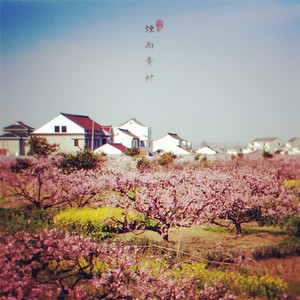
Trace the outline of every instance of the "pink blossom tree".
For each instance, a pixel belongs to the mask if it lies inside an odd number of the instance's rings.
[[[202,299],[234,299],[228,293],[227,289],[217,284],[215,288],[204,285],[199,278],[188,277],[184,278],[169,276],[168,271],[176,266],[166,263],[161,272],[154,272],[149,268],[141,266],[140,249],[136,246],[126,246],[115,243],[108,243],[96,244],[87,239],[77,235],[71,235],[59,230],[51,230],[36,234],[20,233],[13,236],[0,236],[0,261],[1,265],[0,280],[0,298],[7,299],[101,299],[179,299],[185,298],[197,300],[201,294]]]
[[[205,203],[201,200],[203,197],[203,191],[198,188],[199,178],[196,179],[195,173],[189,171],[173,172],[164,171],[151,173],[142,173],[126,186],[134,186],[134,197],[132,201],[128,202],[131,207],[144,214],[150,219],[154,219],[158,223],[158,227],[152,228],[156,231],[160,233],[164,240],[169,241],[169,228],[179,226],[189,226],[195,223],[195,220],[199,219],[204,209]],[[201,176],[201,180],[205,181],[205,176]]]
[[[101,191],[105,190],[109,182],[109,175],[104,174],[106,172],[99,168],[91,170],[83,170],[85,169],[75,170],[67,174],[58,166],[59,158],[42,158],[32,159],[32,164],[27,168],[16,172],[12,172],[8,169],[2,171],[1,181],[5,183],[6,196],[14,197],[16,201],[25,200],[29,202],[35,209],[45,209],[53,207],[66,206],[73,206],[82,207],[91,204],[92,201],[99,198]]]
[[[263,218],[270,218],[279,221],[285,217],[299,214],[299,204],[294,202],[289,191],[284,188],[283,184],[278,175],[279,169],[269,164],[265,165],[257,165],[257,161],[253,161],[243,162],[239,164],[225,164],[214,171],[223,173],[223,177],[219,177],[217,180],[213,179],[214,183],[211,186],[212,193],[214,194],[214,200],[206,209],[205,214],[209,221],[216,224],[225,225],[217,220],[223,220],[227,222],[227,226],[233,223],[238,234],[242,233],[241,224],[255,221],[259,221]]]

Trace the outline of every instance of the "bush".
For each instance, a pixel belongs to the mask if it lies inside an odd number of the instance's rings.
[[[167,165],[172,164],[175,158],[176,158],[176,154],[175,156],[172,152],[165,152],[159,157],[158,162],[158,164],[163,166]]]
[[[194,157],[195,162],[196,161],[199,161],[201,156],[198,152]]]
[[[136,229],[141,227],[145,227],[147,222],[145,217],[143,214],[133,211],[126,212],[123,208],[104,207],[95,209],[89,208],[74,208],[61,212],[54,217],[54,223],[58,226],[66,227],[70,231],[76,231],[79,233],[96,240],[100,240],[104,238],[111,237],[117,233],[121,233]]]
[[[26,159],[18,158],[17,158],[15,163],[12,163],[10,167],[10,170],[13,172],[18,173],[22,170],[28,169],[32,164],[30,160],[25,158]]]
[[[299,237],[300,237],[300,217],[289,217],[291,218],[286,218],[283,224],[283,228],[288,234],[293,235]]]
[[[150,168],[150,164],[151,164],[150,160],[145,157],[146,156],[142,156],[137,159],[137,163],[136,167],[141,171],[142,171],[146,170]]]
[[[16,208],[0,208],[0,230],[9,234],[14,234],[19,231],[36,232],[40,230],[44,229],[53,225],[53,212],[44,210],[26,211]]]
[[[55,143],[54,144],[50,144],[46,138],[42,137],[32,136],[28,141],[29,148],[28,155],[34,155],[40,157],[45,157],[58,151],[59,149],[59,145]]]
[[[273,299],[277,298],[284,293],[287,288],[286,284],[280,279],[276,278],[266,275],[249,275],[228,271],[224,271],[216,269],[207,269],[205,264],[199,263],[198,264],[194,263],[194,264],[185,265],[181,266],[180,270],[181,276],[186,276],[188,277],[193,276],[201,280],[199,281],[213,287],[221,286],[228,292],[232,293],[235,295],[255,297],[263,297],[269,299]]]
[[[200,161],[202,166],[204,167],[208,167],[209,165],[209,161],[206,155],[205,157],[204,155],[203,159],[202,157]]]
[[[75,155],[71,153],[66,154],[62,154],[62,159],[60,163],[60,167],[65,171],[67,172],[71,172],[76,169],[79,170],[83,169],[86,170],[90,170],[96,168],[101,162],[105,161],[105,154],[97,154],[89,150],[84,150],[86,151],[80,151],[75,154]]]
[[[273,158],[273,154],[272,154],[268,151],[264,150],[262,154],[263,157],[266,158]]]
[[[286,189],[290,189],[295,196],[300,200],[300,180],[290,179],[292,180],[288,180],[284,182],[284,186]]]
[[[139,149],[135,147],[130,147],[132,148],[126,148],[125,153],[126,156],[130,156],[133,157],[139,155]]]
[[[277,245],[273,246],[263,246],[258,248],[253,251],[252,255],[253,259],[257,260],[261,259],[278,258],[284,258],[288,256],[296,256],[300,255],[300,241],[297,239],[288,239],[283,241]]]

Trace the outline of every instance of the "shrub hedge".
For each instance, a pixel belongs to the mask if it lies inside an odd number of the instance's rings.
[[[76,231],[79,233],[96,240],[100,240],[104,238],[111,237],[118,233],[123,233],[131,230],[149,227],[151,222],[142,214],[135,211],[127,211],[123,208],[109,207],[96,208],[98,209],[88,208],[72,208],[58,213],[54,218],[55,225],[64,227],[71,231]]]

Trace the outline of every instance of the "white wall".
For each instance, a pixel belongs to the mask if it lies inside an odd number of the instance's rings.
[[[50,144],[55,144],[53,143],[59,144],[59,152],[68,153],[75,153],[79,151],[81,151],[85,149],[84,135],[57,135],[59,134],[51,135],[41,135],[43,134],[37,136],[41,137],[45,137]],[[74,143],[75,140],[78,140],[78,146],[75,146]]]
[[[74,122],[62,115],[59,115],[59,116],[55,118],[46,124],[34,131],[34,133],[40,134],[43,133],[52,133],[56,134],[54,128],[56,126],[60,126],[60,132],[57,134],[61,134],[61,126],[67,126],[67,132],[64,134],[74,133],[78,134],[79,133],[84,133],[84,128],[78,125]]]
[[[167,135],[162,138],[155,141],[153,141],[153,150],[154,152],[161,149],[165,151],[172,151],[168,149],[173,149],[174,147],[179,145],[179,140],[175,139],[169,135]]]
[[[114,132],[114,143],[120,143],[124,145],[125,147],[130,148],[132,147],[132,143],[133,137],[125,133],[118,129],[117,128]]]

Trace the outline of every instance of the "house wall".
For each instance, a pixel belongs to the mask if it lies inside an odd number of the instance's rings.
[[[120,143],[124,145],[125,147],[129,148],[133,147],[133,137],[117,129],[116,129],[114,133],[114,143]]]
[[[37,136],[47,138],[48,143],[52,144],[57,143],[55,144],[59,144],[59,152],[68,153],[75,153],[86,148],[85,147],[84,135],[76,134],[70,135],[54,134],[56,135],[44,134],[40,134]],[[78,146],[75,146],[75,140],[79,141],[78,142]]]
[[[172,151],[171,149],[175,148],[174,147],[179,145],[179,140],[173,138],[169,135],[166,135],[166,136],[162,138],[155,141],[153,141],[153,151],[156,151],[161,149],[165,151]]]
[[[278,139],[274,139],[276,140],[270,142],[269,146],[270,150],[271,151],[275,152],[276,151],[283,147],[285,144],[282,140]]]
[[[66,132],[66,133],[71,134],[75,134],[73,133],[80,134],[84,134],[84,128],[78,125],[74,122],[62,115],[60,115],[55,118],[43,126],[38,129],[34,131],[34,134],[58,134],[62,133],[62,126],[66,126],[67,131]],[[59,132],[55,132],[55,126],[59,126]]]
[[[9,155],[17,155],[15,156],[23,155],[27,155],[28,150],[29,152],[29,147],[27,143],[27,140],[23,139],[14,139],[8,140],[10,139],[3,139],[5,140],[0,140],[0,149],[7,149]]]
[[[1,149],[8,149],[9,153],[9,155],[20,155],[20,145],[19,140],[1,140]]]

